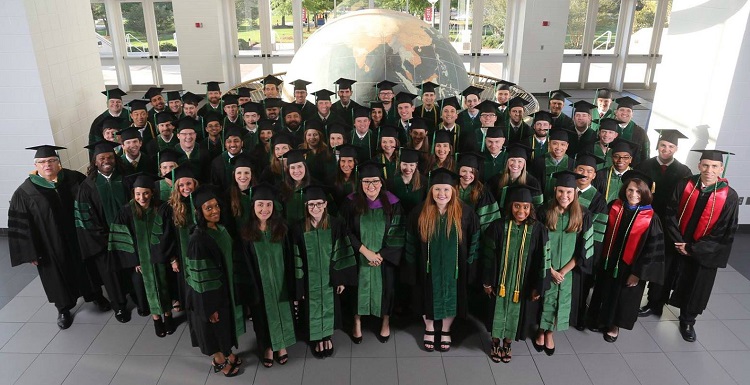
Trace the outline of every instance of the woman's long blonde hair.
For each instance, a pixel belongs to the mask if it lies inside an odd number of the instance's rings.
[[[436,230],[440,213],[436,203],[433,198],[431,191],[428,191],[426,199],[418,219],[418,224],[420,239],[424,242],[429,242],[432,238]],[[451,186],[452,194],[451,200],[448,202],[446,210],[447,218],[447,228],[446,237],[449,237],[451,231],[454,227],[457,235],[458,243],[462,243],[462,228],[461,224],[462,212],[462,206],[455,186]]]
[[[552,231],[556,231],[556,227],[559,216],[561,212],[568,211],[570,215],[570,221],[565,231],[569,233],[578,232],[582,231],[583,219],[583,212],[578,199],[578,193],[573,193],[574,198],[565,210],[561,208],[556,198],[550,200],[547,207],[545,224],[548,229]],[[557,187],[555,187],[556,192]]]
[[[510,172],[508,164],[508,160],[506,160],[506,164],[502,175],[499,179],[498,188],[501,189],[509,185],[511,181]],[[527,181],[527,165],[528,161],[527,160],[520,175],[517,180],[518,184],[522,185],[526,185]]]
[[[185,204],[182,200],[182,197],[176,185],[175,184],[169,198],[168,203],[172,208],[173,212],[173,221],[176,227],[183,227],[187,225],[187,214],[188,210]],[[193,179],[196,190],[200,184],[197,180]]]

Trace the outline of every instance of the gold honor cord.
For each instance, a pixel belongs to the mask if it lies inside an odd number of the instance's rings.
[[[519,302],[520,291],[519,288],[519,284],[521,277],[521,273],[525,244],[528,228],[528,224],[524,224],[524,231],[523,229],[521,244],[519,252],[518,265],[516,275],[516,281],[514,290],[513,301],[515,303]],[[498,296],[505,297],[506,291],[506,282],[509,254],[512,220],[508,222],[508,226],[504,260],[504,265],[503,272],[499,289]]]

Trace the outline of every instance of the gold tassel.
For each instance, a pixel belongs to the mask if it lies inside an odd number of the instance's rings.
[[[518,290],[515,290],[513,296],[513,301],[514,303],[518,303],[519,301],[519,296],[520,294]]]
[[[506,289],[504,284],[502,284],[500,285],[499,296],[501,297],[505,297],[506,291]]]

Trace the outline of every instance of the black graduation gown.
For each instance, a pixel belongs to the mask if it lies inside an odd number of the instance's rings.
[[[192,150],[189,157],[179,144],[173,149],[177,152],[181,154],[178,160],[178,164],[181,166],[188,163],[191,167],[197,180],[202,183],[209,183],[210,169],[212,159],[206,150],[197,145]]]
[[[270,167],[270,155],[268,151],[267,152],[264,143],[258,143],[249,153],[250,158],[254,167],[252,168],[253,175],[257,175],[260,176],[264,171]]]
[[[160,151],[166,149],[174,149],[179,147],[179,140],[176,134],[173,134],[171,139],[168,142],[163,139],[161,135],[159,135],[153,140],[143,146],[145,152],[155,159]]]
[[[363,162],[370,159],[375,156],[379,143],[379,136],[376,131],[371,130],[367,132],[367,134],[360,139],[355,130],[352,130],[349,135],[349,139],[347,142],[357,148],[358,158],[360,162]]]
[[[508,203],[504,201],[507,188],[500,188],[499,183],[503,174],[497,174],[488,181],[486,185],[489,186],[491,192],[498,204],[501,213],[505,213],[505,205]],[[527,172],[526,177],[526,185],[539,191],[542,191],[540,183],[534,176]],[[541,205],[543,201],[542,195],[540,192],[534,203],[537,206]],[[518,184],[518,180],[511,183],[506,187]]]
[[[124,108],[118,117],[113,117],[108,110],[105,111],[95,118],[91,125],[88,137],[88,144],[92,144],[98,141],[103,139],[102,132],[102,127],[105,120],[109,119],[113,119],[117,121],[121,130],[126,128],[130,125],[130,121],[128,115],[128,111]],[[93,154],[93,150],[89,152]]]
[[[653,200],[652,205],[655,211],[660,217],[664,218],[666,208],[673,195],[677,183],[682,179],[691,175],[692,173],[690,169],[676,159],[668,166],[665,172],[662,172],[661,166],[655,156],[642,162],[635,168],[649,176],[654,182]]]
[[[152,175],[158,174],[158,168],[154,158],[152,158],[144,152],[141,152],[141,157],[136,166],[133,166],[131,162],[127,158],[125,154],[120,155],[124,169],[123,172],[126,175],[134,174],[139,172]]]
[[[627,229],[636,211],[624,207],[624,211],[614,237],[609,257],[601,254],[594,291],[591,301],[589,317],[598,327],[610,329],[614,325],[631,331],[638,317],[638,311],[647,281],[659,283],[663,280],[663,272],[664,238],[660,220],[658,215],[653,215],[648,228],[638,242],[634,260],[629,265],[622,261],[622,251],[625,244],[635,241]],[[627,287],[627,280],[631,274],[640,278],[639,283],[633,287]],[[608,206],[612,211],[612,203]]]
[[[233,180],[233,167],[229,153],[225,151],[212,160],[210,167],[210,183],[221,188],[221,190],[227,190],[232,182]]]
[[[305,121],[314,117],[317,113],[317,108],[314,104],[309,101],[305,100],[305,102],[300,109],[301,111],[301,117],[303,121]],[[296,106],[299,107],[299,104]]]
[[[552,128],[559,128],[566,129],[572,132],[575,128],[575,125],[573,119],[565,114],[561,112],[557,117],[552,117]]]
[[[576,133],[575,135],[571,134],[569,136],[569,144],[568,148],[566,152],[569,156],[573,156],[573,157],[591,146],[598,140],[596,131],[595,131],[589,127],[579,136],[575,128],[571,129]]]
[[[505,126],[504,131],[504,135],[506,139],[505,145],[507,146],[513,143],[521,142],[530,136],[534,135],[533,129],[525,122],[521,121],[519,128],[514,128],[510,123]]]
[[[474,132],[480,129],[482,124],[479,118],[480,113],[481,112],[477,111],[477,115],[472,119],[469,115],[468,110],[464,109],[465,110],[460,111],[457,118],[456,122],[464,131],[469,132]]]
[[[80,183],[84,180],[85,176],[77,171],[63,169],[58,176],[58,184],[54,187],[50,185],[44,187],[32,182],[31,177],[26,179],[12,195],[8,212],[8,239],[11,265],[15,266],[36,261],[38,273],[49,302],[54,303],[58,310],[68,310],[75,306],[77,300],[82,294],[87,301],[95,299],[101,295],[101,290],[93,285],[83,264],[77,242],[74,214],[74,201]]]
[[[669,303],[690,314],[701,314],[708,302],[716,276],[717,269],[726,267],[731,251],[735,233],[738,227],[738,194],[730,186],[725,204],[714,227],[711,231],[696,241],[693,237],[697,225],[698,219],[706,206],[711,204],[709,200],[711,190],[704,192],[700,191],[700,183],[698,179],[698,198],[684,235],[679,229],[679,203],[689,178],[695,180],[700,177],[697,175],[678,182],[672,199],[667,207],[664,227],[672,242],[687,242],[686,249],[691,255],[687,256],[679,255],[679,274]]]
[[[200,151],[208,154],[208,159],[212,160],[219,156],[225,150],[224,145],[221,134],[220,134],[215,142],[210,141],[212,140],[208,136],[200,142]]]
[[[551,278],[545,268],[546,248],[548,240],[546,227],[540,222],[535,220],[532,226],[528,252],[524,270],[523,282],[519,290],[520,309],[517,332],[515,340],[523,340],[530,336],[534,336],[537,330],[540,301],[532,301],[532,294],[535,289],[540,296],[548,289],[551,283]],[[500,269],[504,261],[504,250],[507,240],[506,236],[507,222],[501,219],[491,223],[482,235],[480,254],[481,258],[480,275],[483,285],[493,286],[493,298],[488,298],[484,320],[488,332],[492,332],[494,314],[498,293],[498,286]],[[506,290],[506,295],[513,295],[513,289]],[[516,271],[514,268],[507,271]],[[543,277],[540,272],[544,273]]]
[[[328,216],[330,239],[319,240],[323,243],[330,242],[331,255],[319,255],[321,250],[313,249],[317,255],[310,256],[311,248],[316,246],[306,244],[304,222],[297,223],[291,230],[291,238],[295,252],[295,260],[302,264],[295,269],[302,274],[295,274],[298,297],[303,298],[300,304],[299,329],[300,338],[306,341],[311,341],[311,315],[328,314],[332,311],[333,320],[321,320],[313,318],[317,323],[332,323],[334,329],[340,329],[342,325],[342,317],[340,296],[334,292],[339,285],[356,286],[356,260],[347,235],[343,220],[332,216]],[[330,258],[330,264],[327,274],[316,270],[310,266],[319,266],[320,262],[310,263],[311,258]],[[322,310],[328,302],[320,298],[319,292],[327,292],[323,295],[331,295],[333,308]],[[325,274],[330,279],[326,282],[315,282],[315,278],[321,279]],[[313,303],[317,311],[311,312],[310,308]],[[319,330],[320,325],[316,325]]]
[[[423,205],[414,208],[409,216],[407,226],[404,263],[401,268],[401,275],[405,282],[413,288],[412,292],[413,310],[416,314],[424,315],[429,319],[435,319],[434,309],[435,301],[433,290],[433,275],[439,273],[432,268],[433,264],[428,269],[428,262],[430,261],[428,243],[422,241],[419,232],[419,218]],[[446,294],[446,299],[450,301],[455,294],[456,306],[456,317],[465,318],[467,314],[469,289],[469,283],[473,282],[476,276],[476,266],[472,266],[477,258],[477,252],[480,232],[479,219],[472,208],[461,201],[462,211],[461,223],[462,231],[462,242],[458,243],[456,292]]]
[[[619,137],[630,141],[638,145],[636,153],[633,156],[633,160],[631,166],[634,167],[643,161],[649,158],[650,150],[650,144],[648,136],[646,132],[643,128],[631,121],[623,128],[620,131]]]
[[[187,254],[188,266],[182,267],[188,270],[191,278],[187,280],[185,306],[188,316],[191,333],[192,345],[199,348],[204,355],[212,355],[220,351],[226,355],[230,353],[233,346],[237,346],[237,337],[234,322],[228,277],[223,254],[218,244],[208,233],[208,229],[196,227],[190,237]],[[220,319],[217,323],[209,323],[209,317],[217,311]]]
[[[360,104],[351,99],[350,102],[345,108],[342,104],[340,100],[332,104],[330,109],[332,114],[336,115],[340,119],[348,126],[352,127],[353,123],[353,113],[356,108],[360,107]],[[313,112],[317,113],[317,109]],[[314,114],[314,116],[318,114]]]
[[[440,107],[437,105],[433,106],[432,110],[427,110],[424,105],[420,105],[414,110],[413,116],[419,117],[425,119],[428,130],[426,131],[430,132],[434,131],[438,126],[442,120],[441,118]]]

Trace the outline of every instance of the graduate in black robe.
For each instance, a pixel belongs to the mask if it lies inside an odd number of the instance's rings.
[[[376,338],[382,343],[387,342],[391,334],[389,322],[396,298],[397,266],[400,264],[404,245],[404,227],[402,217],[402,210],[397,197],[386,190],[382,163],[366,162],[358,166],[358,178],[360,182],[355,193],[351,194],[343,205],[341,215],[345,220],[352,248],[357,256],[358,276],[358,286],[349,291],[350,301],[354,310],[354,326],[351,338],[356,345],[363,340],[360,319],[362,315],[371,315],[382,318],[381,328]]]
[[[512,357],[511,342],[522,340],[535,334],[541,294],[550,286],[550,278],[547,272],[547,230],[543,224],[535,219],[532,191],[526,186],[518,185],[510,189],[505,219],[492,222],[484,232],[481,238],[480,261],[480,278],[483,284],[484,292],[490,297],[486,304],[485,325],[492,338],[492,347],[489,357],[495,362],[510,362]]]
[[[130,120],[128,116],[128,110],[124,109],[123,106],[122,96],[127,95],[127,94],[118,88],[101,91],[107,98],[107,103],[108,109],[95,118],[90,127],[87,144],[92,144],[103,139],[102,133],[103,123],[107,120],[116,120],[118,129],[121,130],[127,128],[130,124]]]
[[[647,282],[660,283],[663,279],[664,238],[660,220],[651,206],[652,196],[648,186],[652,183],[648,176],[632,169],[624,175],[624,183],[619,192],[619,198],[609,204],[607,228],[590,308],[591,318],[596,326],[602,329],[604,340],[611,343],[616,342],[620,327],[631,331],[638,317],[638,310]]]
[[[401,148],[399,158],[399,169],[396,176],[388,180],[388,190],[398,197],[404,216],[407,217],[412,212],[414,208],[422,204],[426,195],[427,187],[427,177],[419,172],[420,151]]]
[[[272,367],[274,352],[277,353],[276,361],[283,366],[288,362],[287,348],[296,343],[295,309],[301,296],[297,291],[295,277],[303,272],[296,273],[301,266],[295,265],[293,249],[289,232],[281,213],[277,208],[277,192],[268,184],[262,183],[254,188],[252,199],[252,211],[247,225],[241,230],[244,256],[250,273],[251,291],[253,295],[251,310],[253,317],[253,326],[258,344],[263,366]]]
[[[130,199],[130,192],[123,180],[122,167],[114,151],[118,143],[101,141],[86,147],[93,150],[94,154],[87,177],[80,185],[75,203],[76,229],[82,256],[89,269],[97,271],[101,280],[98,284],[103,284],[106,290],[117,320],[124,323],[130,321],[130,313],[126,306],[127,286],[124,286],[117,261],[108,251],[109,226],[114,220],[121,207]]]
[[[527,171],[529,157],[531,149],[527,146],[518,143],[514,143],[508,147],[506,160],[503,172],[497,174],[486,182],[495,198],[499,207],[505,207],[505,198],[508,188],[513,185],[526,185],[532,188],[534,194],[534,205],[538,207],[542,204],[544,200],[541,187],[539,181]]]
[[[666,209],[672,197],[678,182],[692,174],[689,168],[674,158],[674,154],[678,149],[678,140],[686,137],[676,130],[657,130],[660,134],[657,144],[658,155],[640,163],[636,169],[648,175],[653,182],[653,206],[656,213],[664,223]],[[661,316],[664,305],[668,299],[677,275],[676,269],[678,265],[675,261],[681,258],[673,247],[666,247],[664,259],[665,271],[663,285],[653,281],[648,284],[648,302],[641,310],[641,317],[653,314]],[[675,242],[666,237],[665,244],[671,245]]]
[[[224,227],[219,224],[221,217],[221,208],[212,187],[204,186],[194,191],[192,200],[197,224],[189,239],[186,264],[186,307],[190,324],[192,345],[200,348],[202,354],[213,356],[212,365],[215,372],[222,372],[227,378],[238,374],[242,360],[232,352],[232,347],[236,347],[238,335],[244,332],[245,325],[241,307],[237,302],[237,295],[234,285],[234,267],[236,263],[230,235]]]
[[[423,205],[415,208],[409,216],[406,235],[406,250],[402,276],[413,288],[413,309],[416,314],[422,315],[425,325],[424,348],[430,352],[438,345],[438,351],[447,352],[451,347],[451,328],[456,317],[466,318],[468,305],[469,283],[473,277],[471,266],[477,258],[477,250],[480,232],[479,219],[473,209],[461,201],[456,187],[458,176],[445,169],[437,169],[432,175],[426,200]],[[434,321],[441,321],[440,343],[435,342],[435,328]],[[433,229],[431,234],[421,232],[423,228]]]
[[[673,197],[665,213],[665,230],[674,244],[664,247],[674,247],[679,253],[679,272],[669,304],[680,308],[680,331],[685,340],[692,342],[697,339],[694,327],[695,319],[706,308],[716,277],[717,269],[726,267],[731,251],[735,233],[738,226],[739,199],[736,192],[722,175],[725,164],[723,155],[728,153],[717,150],[701,150],[702,154],[698,168],[702,174],[683,179],[677,184]]]
[[[30,148],[36,151],[34,158],[37,171],[31,174],[12,195],[8,212],[8,238],[11,266],[18,266],[24,263],[30,263],[36,266],[43,287],[48,300],[58,309],[58,326],[62,329],[68,328],[73,320],[69,311],[76,305],[77,299],[82,295],[86,301],[95,301],[102,311],[110,310],[109,303],[102,295],[101,287],[93,284],[82,261],[77,242],[74,214],[74,200],[80,183],[84,180],[85,176],[79,172],[62,168],[57,150],[64,147],[43,145]]]
[[[225,145],[227,150],[223,152],[212,161],[210,167],[210,178],[211,184],[220,187],[223,191],[229,188],[232,177],[232,173],[233,167],[231,161],[232,158],[242,153],[242,134],[239,128],[229,128],[225,133]]]
[[[310,186],[304,190],[304,198],[306,205],[305,218],[293,225],[291,232],[296,264],[302,264],[295,271],[297,290],[301,295],[299,325],[300,337],[309,343],[314,356],[319,358],[332,355],[334,350],[331,338],[335,329],[340,329],[342,325],[342,317],[340,297],[346,286],[356,286],[356,259],[342,220],[327,213],[327,194],[321,186]]]

